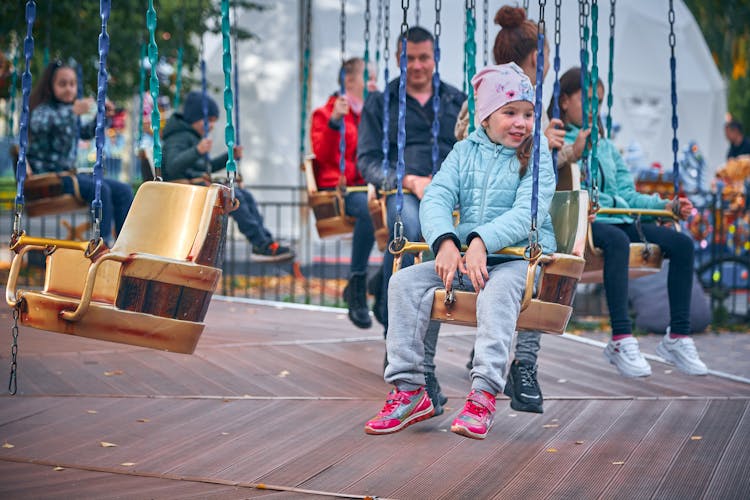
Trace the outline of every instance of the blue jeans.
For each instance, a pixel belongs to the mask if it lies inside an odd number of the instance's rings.
[[[613,224],[594,222],[591,227],[594,246],[603,250],[604,258],[603,281],[610,317],[610,321],[613,334],[632,334],[632,326],[628,311],[628,271],[630,243],[641,241],[634,224]],[[665,258],[669,259],[668,283],[667,283],[670,313],[670,325],[672,333],[690,335],[690,306],[693,275],[694,246],[689,236],[671,229],[653,224],[642,224],[642,229],[647,241],[660,247]]]
[[[251,193],[245,189],[237,188],[234,193],[240,203],[238,209],[230,213],[231,217],[235,220],[241,233],[251,242],[255,248],[262,249],[274,241],[272,235],[263,225],[263,218]]]
[[[352,248],[350,268],[350,274],[364,274],[367,272],[369,257],[375,240],[374,235],[374,229],[368,206],[367,192],[353,192],[346,195],[345,200],[345,210],[347,215],[355,218],[352,240]]]
[[[119,235],[133,200],[133,191],[130,185],[110,178],[104,178],[101,187],[102,214],[100,231],[103,239],[111,246],[113,239],[113,223],[114,225],[114,236]],[[95,184],[92,174],[77,174],[80,194],[84,200],[90,203],[95,199]],[[72,194],[72,183],[64,182],[64,192]]]

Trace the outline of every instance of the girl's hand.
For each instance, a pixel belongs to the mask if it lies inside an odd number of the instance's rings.
[[[464,256],[464,260],[466,268],[466,273],[469,277],[475,290],[479,291],[483,289],[486,282],[489,278],[486,262],[487,262],[487,252],[485,244],[480,237],[474,237],[471,242],[467,251]]]
[[[688,218],[692,213],[694,208],[692,202],[688,198],[684,197],[680,197],[674,200],[670,200],[665,207],[665,209],[675,212],[680,218],[684,220]],[[678,204],[677,208],[679,209],[675,210],[675,200]]]
[[[451,239],[445,239],[440,246],[435,261],[435,270],[443,282],[447,291],[451,291],[453,280],[457,270],[462,273],[466,273],[466,269],[461,258],[460,251]]]
[[[583,129],[579,131],[579,132],[573,144],[573,153],[576,160],[580,159],[582,155],[587,142],[590,135],[591,131],[590,129]]]
[[[212,147],[212,139],[208,138],[204,138],[200,140],[200,141],[196,146],[197,151],[201,154],[205,154],[209,153]]]
[[[89,97],[89,98],[76,99],[73,103],[72,108],[73,113],[80,116],[88,113],[91,109],[94,104],[94,99]]]
[[[563,147],[565,134],[564,125],[560,119],[551,119],[548,127],[544,132],[549,144],[549,149],[559,149]]]
[[[243,147],[240,145],[235,145],[233,149],[233,153],[234,157],[236,160],[240,160],[242,158],[243,154]]]

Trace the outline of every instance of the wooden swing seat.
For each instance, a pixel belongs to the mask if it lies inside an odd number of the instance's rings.
[[[632,279],[653,274],[660,271],[663,259],[662,252],[658,245],[639,242],[630,243],[629,268],[628,277]],[[603,276],[604,258],[601,250],[594,247],[590,227],[589,225],[585,254],[584,258],[586,262],[584,270],[580,280],[581,283],[603,283]],[[572,163],[566,168],[559,168],[558,175],[557,190],[581,190],[581,178],[580,169],[577,164]],[[665,218],[675,218],[671,212],[662,210],[636,210],[600,209],[598,213],[621,214],[631,215],[635,213]]]
[[[538,331],[559,334],[564,333],[571,316],[576,287],[584,268],[583,254],[585,249],[588,205],[588,194],[584,191],[557,191],[554,196],[550,210],[558,248],[557,252],[540,256],[537,264],[541,269],[536,288],[538,293],[534,296],[534,284],[537,265],[530,264],[527,274],[526,288],[516,329]],[[476,304],[477,292],[454,289],[454,302],[446,301],[446,289],[437,289],[434,296],[431,318],[435,320],[468,326],[476,326]],[[525,253],[523,248],[507,248],[498,253],[509,255],[521,256]],[[409,243],[408,246],[415,251],[428,249],[427,243]],[[401,259],[394,260],[394,272],[399,267]]]
[[[101,248],[91,251],[89,243],[21,236],[11,247],[16,253],[12,261],[5,301],[12,307],[20,306],[19,320],[22,325],[55,332],[188,354],[192,353],[205,326],[203,322],[212,294],[220,280],[228,213],[232,210],[229,189],[216,183],[208,187],[158,182],[146,182],[138,190],[121,232],[112,249]],[[24,254],[30,251],[47,251],[45,283],[41,291],[15,289]]]
[[[633,279],[658,273],[661,269],[663,261],[663,255],[659,246],[651,243],[637,242],[631,242],[630,246],[628,275],[629,279]],[[604,256],[601,249],[594,247],[591,230],[589,226],[586,250],[584,256],[586,263],[581,279],[581,283],[603,283]],[[675,215],[669,210],[619,209],[612,209],[600,209],[598,213],[611,214],[638,214],[653,217],[675,220]]]

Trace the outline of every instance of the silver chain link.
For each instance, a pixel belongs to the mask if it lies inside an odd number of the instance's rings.
[[[11,369],[8,390],[11,395],[15,395],[17,392],[17,364],[18,342],[18,336],[19,330],[18,325],[18,321],[20,314],[20,305],[16,305],[13,309],[12,313],[13,321],[13,325],[11,330],[12,334],[11,359]]]

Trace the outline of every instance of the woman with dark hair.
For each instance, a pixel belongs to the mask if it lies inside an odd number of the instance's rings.
[[[32,174],[68,171],[75,171],[75,157],[73,153],[77,145],[77,118],[89,112],[96,102],[91,98],[77,99],[77,75],[73,67],[56,60],[48,65],[39,81],[33,89],[29,99],[29,105],[31,112],[29,126],[30,137],[27,158]],[[110,247],[114,240],[113,235],[119,234],[133,199],[133,192],[130,186],[117,180],[104,178],[101,187],[102,215],[101,224],[101,236]],[[76,177],[81,197],[89,203],[94,199],[95,184],[91,174],[77,174]],[[80,138],[93,139],[96,125],[95,119],[81,125]],[[62,177],[64,192],[71,194],[75,191],[70,177]],[[108,114],[110,106],[108,102]]]

